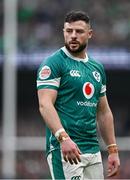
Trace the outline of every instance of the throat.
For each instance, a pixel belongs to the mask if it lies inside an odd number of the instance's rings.
[[[71,55],[77,58],[84,59],[86,59],[86,53],[85,52],[81,53],[74,53],[70,52]]]

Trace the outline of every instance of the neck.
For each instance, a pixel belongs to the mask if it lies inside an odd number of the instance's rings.
[[[86,51],[84,49],[82,52],[78,52],[74,53],[76,52],[70,52],[69,50],[69,53],[73,56],[77,58],[85,59],[86,57]]]
[[[80,52],[74,53],[70,52],[65,46],[61,48],[67,56],[74,60],[85,62],[89,61],[88,60],[88,56],[85,50],[84,49],[84,53],[78,53]]]

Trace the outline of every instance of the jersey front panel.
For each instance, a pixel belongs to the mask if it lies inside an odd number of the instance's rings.
[[[37,89],[49,88],[57,90],[58,92],[57,98],[55,103],[55,107],[57,111],[63,126],[71,138],[76,142],[80,149],[84,153],[95,153],[99,151],[99,147],[96,132],[96,112],[97,106],[100,96],[103,96],[105,92],[105,85],[106,83],[104,71],[101,65],[97,63],[93,60],[89,58],[89,59],[86,63],[79,61],[74,60],[66,55],[63,51],[64,50],[60,50],[50,57],[43,63],[39,69],[37,83]],[[58,143],[54,136],[50,132],[48,128],[47,148],[48,150],[58,148]]]

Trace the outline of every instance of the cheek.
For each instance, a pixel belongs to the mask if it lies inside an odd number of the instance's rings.
[[[64,35],[64,38],[65,42],[69,41],[69,36],[68,35]]]
[[[86,42],[89,38],[89,37],[85,35],[86,36],[83,36],[79,39],[83,42]]]
[[[67,38],[68,37],[64,36],[64,41],[67,42]]]
[[[88,41],[89,38],[90,40],[91,36],[89,33],[82,38],[86,41]]]

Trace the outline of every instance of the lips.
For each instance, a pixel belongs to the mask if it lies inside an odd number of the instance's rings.
[[[68,44],[73,45],[79,45],[79,42],[75,41],[72,41]]]
[[[70,44],[80,44],[76,41],[71,41]]]

